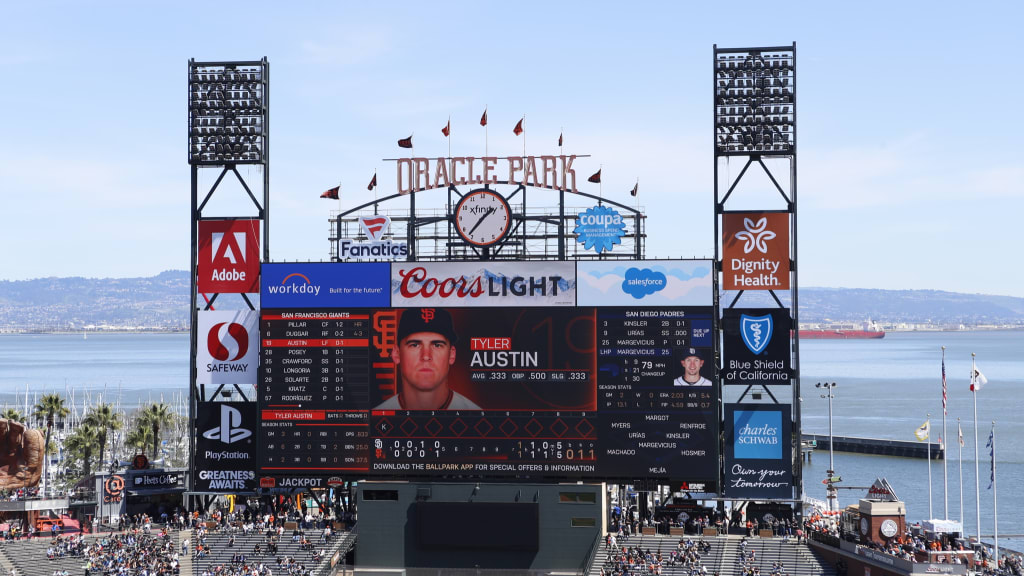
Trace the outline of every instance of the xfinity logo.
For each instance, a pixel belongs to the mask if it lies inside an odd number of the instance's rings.
[[[212,440],[218,440],[224,443],[229,444],[236,442],[249,437],[252,435],[252,431],[240,427],[242,421],[242,417],[240,411],[228,405],[221,405],[221,418],[219,427],[208,430],[203,433],[204,438]]]

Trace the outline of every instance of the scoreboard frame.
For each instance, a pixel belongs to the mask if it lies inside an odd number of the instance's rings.
[[[387,480],[424,479],[546,482],[585,481],[694,483],[717,489],[720,479],[720,388],[714,298],[716,279],[712,260],[629,261],[296,263],[264,263],[261,273],[260,361],[256,386],[259,415],[252,464],[256,477],[284,480],[302,477],[322,484],[329,476]],[[438,308],[449,311],[457,334],[450,387],[474,406],[450,410],[409,410],[385,402],[404,385],[392,356],[400,314]],[[707,386],[686,386],[682,359],[692,354],[704,362],[698,375]]]

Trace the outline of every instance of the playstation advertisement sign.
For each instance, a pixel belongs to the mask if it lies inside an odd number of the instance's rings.
[[[721,374],[723,385],[790,385],[793,377],[791,354],[791,338],[792,322],[788,309],[766,308],[762,309],[724,309],[722,320],[723,342],[723,368]]]
[[[193,492],[210,493],[233,493],[254,492],[257,486],[255,470],[256,464],[256,437],[253,432],[258,429],[258,412],[256,402],[199,402],[197,406],[196,423],[195,471],[193,485]]]

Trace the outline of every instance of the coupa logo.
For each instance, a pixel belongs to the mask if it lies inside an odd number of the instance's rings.
[[[740,324],[742,341],[751,352],[756,355],[761,353],[766,347],[771,339],[773,331],[773,320],[771,315],[765,315],[756,317],[742,314]]]
[[[244,358],[248,350],[249,342],[248,331],[241,324],[225,322],[215,324],[209,331],[207,342],[209,354],[215,359],[222,362],[227,361],[233,362]]]
[[[382,240],[390,225],[390,218],[386,216],[374,216],[370,217],[359,217],[360,227],[370,241],[378,242]]]
[[[738,410],[734,414],[734,454],[736,459],[782,459],[782,411],[761,410],[753,411]]]
[[[667,278],[663,273],[646,269],[630,268],[626,271],[624,280],[622,284],[622,290],[636,299],[641,299],[647,296],[664,289],[667,284]]]
[[[294,273],[286,275],[279,285],[275,286],[272,285],[267,287],[268,293],[274,295],[305,294],[310,294],[315,296],[319,294],[321,286],[312,284],[309,278],[303,274],[299,273]]]
[[[767,218],[762,217],[756,223],[748,218],[744,218],[744,230],[736,233],[734,238],[744,241],[743,251],[746,255],[756,249],[763,254],[769,253],[766,241],[776,238],[776,233],[767,229]]]
[[[224,443],[229,444],[245,439],[252,435],[252,431],[240,427],[242,422],[242,416],[240,411],[228,405],[221,405],[221,417],[219,426],[204,432],[202,437],[212,440],[217,440]]]

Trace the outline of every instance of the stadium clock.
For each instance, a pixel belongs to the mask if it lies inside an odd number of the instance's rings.
[[[455,228],[460,237],[468,243],[480,247],[488,247],[500,243],[505,237],[510,229],[511,217],[511,210],[507,201],[499,194],[494,191],[486,189],[481,189],[470,192],[459,201],[454,210],[454,222]]]

